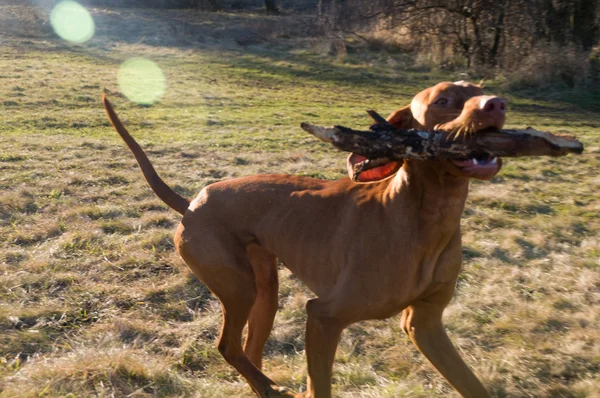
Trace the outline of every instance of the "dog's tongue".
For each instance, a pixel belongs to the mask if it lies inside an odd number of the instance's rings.
[[[398,170],[400,163],[393,161],[385,164],[362,172],[357,176],[357,181],[362,182],[371,182],[381,180],[386,178],[392,175]],[[349,175],[353,176],[353,167],[356,165],[368,159],[364,156],[353,153],[349,156],[347,165],[348,169]]]
[[[471,166],[474,164],[473,159],[460,160],[456,160],[452,159],[451,162],[455,165],[459,167],[466,167]]]

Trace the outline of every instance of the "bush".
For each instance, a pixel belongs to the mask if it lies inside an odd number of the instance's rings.
[[[598,68],[598,59],[594,65],[587,57],[585,53],[572,47],[561,47],[554,45],[535,48],[528,56],[520,60],[515,66],[512,72],[507,72],[506,76],[510,89],[521,89],[547,87],[562,89],[587,88],[593,73],[593,65]]]

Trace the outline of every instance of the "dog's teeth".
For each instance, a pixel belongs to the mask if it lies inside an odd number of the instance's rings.
[[[490,164],[497,164],[497,157],[494,157],[490,162]]]
[[[474,158],[472,159],[473,165],[478,165],[479,164],[477,160],[477,159]]]

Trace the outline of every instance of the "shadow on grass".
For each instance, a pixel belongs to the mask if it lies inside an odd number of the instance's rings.
[[[534,114],[538,117],[561,118],[569,122],[581,122],[584,126],[598,128],[600,125],[597,115],[600,108],[600,89],[593,87],[566,89],[558,87],[542,87],[544,88],[526,89],[509,89],[506,93],[518,100],[514,109],[524,113]]]
[[[277,17],[246,13],[209,13],[196,10],[164,10],[113,8],[92,10],[96,26],[96,36],[84,46],[66,44],[50,32],[46,41],[42,43],[29,42],[26,46],[33,46],[40,51],[61,53],[66,52],[88,57],[110,64],[117,64],[122,61],[119,55],[112,52],[112,47],[118,44],[164,47],[201,52],[217,68],[227,68],[226,74],[249,82],[253,85],[279,90],[288,85],[325,85],[335,97],[335,89],[356,88],[402,98],[407,100],[430,83],[448,79],[448,74],[416,72],[406,57],[366,50],[349,44],[347,56],[343,63],[332,62],[332,57],[315,55],[313,51],[301,51],[309,43],[318,44],[328,39],[317,35],[318,28],[312,15],[281,16]],[[506,95],[513,98],[510,106],[517,111],[537,117],[559,118],[569,123],[579,123],[579,127],[599,127],[597,113],[588,112],[600,110],[600,90],[561,90],[525,88],[505,91]],[[14,40],[12,46],[23,46],[23,40]],[[344,100],[341,91],[338,100]]]
[[[424,86],[423,82],[427,77],[396,61],[392,61],[397,67],[370,66],[365,69],[364,64],[379,64],[375,58],[384,54],[363,54],[361,50],[354,50],[343,63],[332,64],[332,57],[298,52],[298,48],[307,47],[307,43],[327,40],[314,35],[316,27],[313,17],[305,15],[273,17],[254,14],[232,13],[209,13],[192,10],[115,9],[94,9],[92,13],[96,24],[96,33],[94,38],[84,45],[68,44],[50,32],[45,37],[43,42],[32,40],[24,41],[16,38],[4,44],[21,49],[26,46],[35,51],[59,54],[64,51],[111,64],[118,64],[123,60],[111,50],[116,44],[139,45],[154,47],[164,47],[201,52],[203,56],[217,53],[214,60],[242,78],[246,78],[262,86],[278,86],[283,83],[306,84],[326,83],[345,87],[352,86],[411,97]],[[413,93],[396,93],[399,84],[415,88]],[[300,45],[297,39],[306,39]],[[352,65],[356,61],[360,66]],[[23,22],[16,19],[12,22]]]

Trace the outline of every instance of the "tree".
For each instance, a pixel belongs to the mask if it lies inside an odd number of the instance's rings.
[[[265,7],[267,14],[276,15],[280,14],[280,11],[276,3],[276,0],[265,0]]]

